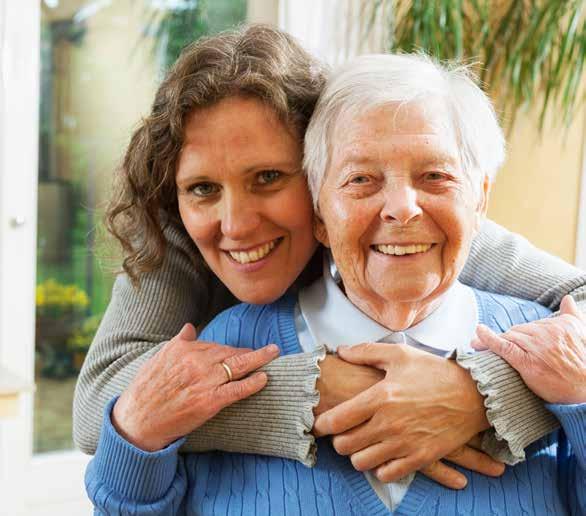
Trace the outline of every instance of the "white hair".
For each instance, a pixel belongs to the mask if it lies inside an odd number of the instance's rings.
[[[445,102],[451,117],[448,122],[454,131],[459,150],[461,165],[478,193],[485,175],[492,181],[505,158],[505,139],[492,104],[487,96],[477,85],[469,69],[463,66],[445,66],[422,54],[410,55],[371,54],[357,57],[335,70],[329,78],[316,106],[305,136],[304,166],[315,207],[329,164],[331,142],[337,122],[343,114],[356,116],[374,108],[397,102],[401,104],[417,101],[422,102],[431,97],[440,98]]]

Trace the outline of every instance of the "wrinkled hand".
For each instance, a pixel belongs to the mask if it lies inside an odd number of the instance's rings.
[[[394,481],[417,470],[448,487],[461,488],[467,484],[465,476],[437,460],[443,457],[462,466],[490,476],[501,475],[505,466],[466,444],[480,432],[488,428],[483,400],[469,374],[454,362],[407,346],[374,343],[338,349],[339,357],[351,363],[370,366],[385,371],[385,378],[357,396],[318,416],[314,425],[314,434],[319,435],[334,434],[333,443],[337,453],[349,455],[355,468],[360,471],[371,470],[383,482]]]
[[[485,326],[478,326],[476,339],[472,341],[472,346],[478,350],[489,349],[500,356],[516,369],[530,390],[548,402],[569,404],[586,402],[586,318],[579,310],[571,296],[565,296],[561,303],[559,316],[514,326],[505,333],[498,335]]]
[[[263,372],[247,375],[279,356],[278,346],[270,345],[254,351],[211,343],[195,341],[196,333],[192,324],[186,324],[178,335],[167,343],[147,362],[142,366],[134,380],[117,401],[112,411],[112,423],[120,435],[139,448],[148,451],[159,450],[202,425],[225,407],[260,391],[267,384],[267,375]],[[222,360],[231,368],[234,381],[228,382],[227,372],[221,365]]]
[[[320,374],[315,385],[320,395],[319,403],[314,409],[314,415],[319,415],[356,396],[386,377],[384,371],[368,366],[353,364],[342,359],[335,355],[328,354],[319,362]]]

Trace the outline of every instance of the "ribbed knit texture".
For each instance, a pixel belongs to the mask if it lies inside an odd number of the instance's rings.
[[[140,290],[135,290],[125,275],[117,276],[110,304],[88,354],[77,383],[73,407],[74,443],[85,453],[94,453],[98,442],[103,410],[109,400],[127,387],[143,363],[180,330],[185,322],[201,325],[235,301],[211,273],[197,274],[202,270],[195,246],[184,232],[169,226],[165,232],[168,244],[165,260],[160,269],[142,277]],[[313,424],[312,408],[316,402],[315,382],[318,374],[316,354],[301,354],[294,359],[279,358],[265,368],[270,378],[269,385],[250,399],[236,404],[227,411],[188,436],[183,451],[200,451],[214,449],[276,455],[312,463],[315,446],[309,431]],[[465,283],[480,289],[535,299],[555,310],[563,295],[572,291],[582,310],[586,311],[586,280],[579,270],[534,248],[527,241],[488,220],[473,244],[469,260],[461,276]],[[500,458],[513,462],[523,456],[518,452],[549,427],[551,420],[539,401],[524,385],[516,373],[504,360],[491,354],[489,358],[472,358],[466,362],[474,377],[481,381],[488,396],[489,420],[506,441],[487,440],[487,447],[502,451]],[[517,396],[514,406],[498,400],[508,390]],[[507,450],[507,441],[513,443],[514,450]]]
[[[189,455],[184,458],[178,455],[178,442],[156,453],[143,452],[129,445],[113,430],[109,416],[110,405],[106,411],[101,441],[95,458],[90,464],[85,478],[88,492],[97,509],[96,514],[207,515],[242,514],[246,515],[295,514],[323,516],[333,514],[377,515],[389,513],[363,475],[353,469],[348,458],[336,454],[327,438],[320,441],[316,468],[307,468],[298,462],[278,458],[217,452]],[[501,478],[492,478],[465,471],[470,483],[464,491],[448,490],[417,474],[396,514],[472,515],[499,514],[550,514],[561,515],[586,511],[586,472],[584,468],[586,455],[586,404],[565,406],[551,405],[566,431],[548,435],[527,449],[527,461],[509,468]],[[294,330],[293,310],[296,298],[289,296],[269,306],[238,305],[219,315],[202,333],[202,338],[236,346],[243,346],[253,342],[256,348],[275,341],[286,355],[300,350]],[[480,321],[497,332],[550,312],[534,303],[476,292],[481,316]],[[155,480],[160,479],[161,485],[153,486]]]

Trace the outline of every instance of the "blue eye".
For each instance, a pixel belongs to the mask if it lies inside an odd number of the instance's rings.
[[[349,183],[352,184],[359,185],[368,183],[371,179],[367,176],[363,175],[357,175],[350,179]]]
[[[264,185],[273,183],[279,179],[282,175],[281,171],[275,170],[266,170],[260,172],[257,177],[259,184]]]
[[[217,184],[207,182],[203,182],[194,185],[189,188],[190,192],[199,197],[209,197],[215,194],[220,190]]]

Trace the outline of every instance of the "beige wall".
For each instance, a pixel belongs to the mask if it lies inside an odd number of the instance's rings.
[[[58,47],[56,61],[59,68],[58,83],[54,91],[56,111],[60,116],[56,123],[60,138],[69,140],[74,145],[60,145],[57,157],[60,177],[70,178],[79,174],[93,176],[97,203],[102,202],[108,194],[113,171],[118,164],[133,129],[141,117],[147,113],[153,98],[157,82],[157,72],[152,55],[152,38],[142,36],[146,10],[139,3],[132,0],[117,0],[87,20],[87,30],[80,46],[64,41]]]
[[[584,107],[576,113],[572,126],[566,128],[549,120],[540,136],[538,129],[539,110],[519,114],[512,133],[508,135],[508,157],[496,180],[489,205],[488,216],[506,227],[523,235],[536,245],[572,263],[575,258],[576,237],[583,153],[585,140]]]

